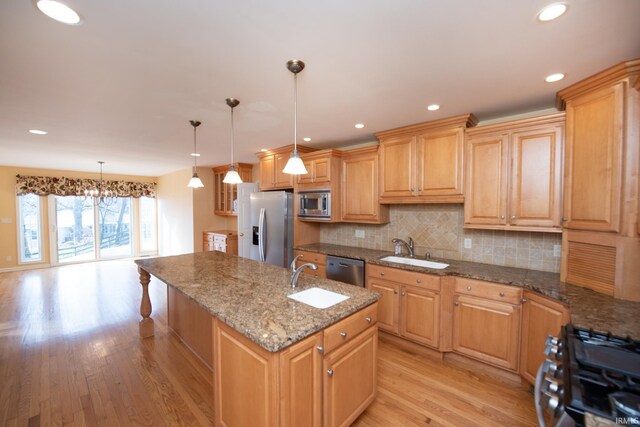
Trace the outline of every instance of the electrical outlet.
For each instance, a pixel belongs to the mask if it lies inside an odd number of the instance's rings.
[[[5,261],[12,261],[12,256],[9,255],[5,257]]]
[[[365,237],[365,233],[364,230],[355,230],[355,237],[358,238],[363,238]]]
[[[553,256],[556,257],[560,257],[561,255],[561,245],[554,245],[553,248]]]
[[[12,218],[1,218],[0,223],[7,224],[11,224],[12,222]]]
[[[465,238],[464,241],[464,248],[467,249],[473,248],[472,247],[472,239],[470,238]]]

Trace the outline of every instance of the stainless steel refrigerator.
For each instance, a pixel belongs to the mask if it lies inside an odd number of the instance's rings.
[[[293,258],[293,193],[278,191],[274,192],[258,192],[250,194],[250,201],[252,232],[252,243],[250,253],[250,258],[256,260],[288,268]]]

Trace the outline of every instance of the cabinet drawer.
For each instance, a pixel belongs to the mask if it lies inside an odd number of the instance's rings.
[[[303,270],[303,274],[307,274],[313,276],[322,278],[326,278],[326,266],[319,264],[317,264],[317,270],[313,270],[309,268],[307,268]]]
[[[440,291],[440,277],[438,276],[393,268],[385,267],[369,264],[367,264],[367,276],[373,278],[388,280],[397,283],[419,287],[435,291]]]
[[[455,292],[459,294],[471,295],[492,300],[520,305],[522,296],[522,288],[517,287],[486,282],[470,279],[460,278],[456,278],[455,288]]]
[[[324,353],[328,353],[354,338],[363,331],[377,322],[377,303],[375,303],[352,315],[325,329],[324,334]]]
[[[294,256],[302,255],[298,262],[310,262],[315,264],[319,264],[326,265],[326,255],[313,252],[302,251],[300,250],[294,250]]]

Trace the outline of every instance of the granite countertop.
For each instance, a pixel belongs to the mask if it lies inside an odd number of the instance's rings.
[[[380,294],[359,287],[303,274],[299,275],[298,286],[295,290],[290,288],[290,271],[284,268],[214,251],[191,254],[135,260],[138,266],[157,278],[179,290],[228,325],[269,351],[276,352],[377,301]],[[286,297],[302,290],[315,286],[349,296],[346,300],[327,309],[317,309]]]
[[[568,304],[571,310],[571,322],[576,326],[640,339],[640,303],[622,300],[581,287],[561,282],[559,274],[546,272],[456,260],[434,260],[451,264],[445,269],[439,270],[381,261],[380,258],[394,254],[386,251],[329,244],[312,244],[298,247],[296,249],[363,260],[367,263],[442,276],[455,276],[488,281],[521,287]]]

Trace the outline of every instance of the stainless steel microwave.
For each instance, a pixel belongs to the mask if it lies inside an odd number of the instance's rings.
[[[311,218],[322,220],[331,220],[331,192],[328,188],[327,190],[317,190],[306,192],[298,192],[299,204],[298,217]]]

